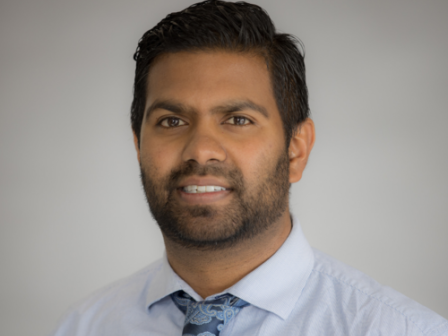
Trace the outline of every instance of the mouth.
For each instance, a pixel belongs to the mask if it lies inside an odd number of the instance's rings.
[[[198,186],[200,185],[189,185],[179,188],[184,192],[190,194],[197,194],[210,193],[214,193],[229,190],[229,189],[220,186],[206,185]]]
[[[221,204],[229,202],[232,196],[234,190],[224,179],[214,176],[190,176],[181,182],[177,189],[177,195],[180,201],[192,205]]]
[[[222,202],[226,203],[229,201],[232,194],[232,189],[214,185],[200,185],[190,184],[185,186],[179,187],[177,190],[177,195],[181,201],[191,205],[207,205],[216,204],[214,205],[222,204]]]

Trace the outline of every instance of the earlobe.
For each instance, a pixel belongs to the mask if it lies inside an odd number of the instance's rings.
[[[137,153],[137,158],[140,164],[140,154],[139,141],[135,133],[136,132],[133,132],[133,136],[135,148]]]
[[[298,127],[296,132],[291,139],[288,151],[290,164],[289,181],[290,183],[294,183],[299,181],[306,166],[309,156],[314,144],[315,138],[315,130],[313,121],[309,118],[306,118]]]

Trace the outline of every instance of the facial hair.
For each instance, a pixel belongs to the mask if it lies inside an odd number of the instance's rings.
[[[156,171],[150,163],[147,168],[140,164],[142,182],[151,213],[165,237],[184,247],[202,250],[214,250],[223,249],[254,238],[269,229],[282,215],[287,208],[289,196],[289,159],[286,153],[282,152],[275,164],[258,171],[257,184],[249,185],[245,180],[241,171],[236,167],[228,167],[220,163],[215,163],[203,166],[194,161],[188,161],[173,170],[164,179],[157,176]],[[176,198],[177,189],[181,180],[192,175],[197,176],[213,176],[225,178],[226,182],[230,187],[232,200],[225,206],[201,205],[192,205],[180,204]]]

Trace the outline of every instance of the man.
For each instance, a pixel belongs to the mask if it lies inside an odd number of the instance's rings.
[[[267,14],[255,4],[205,1],[168,16],[141,38],[135,57],[137,62],[131,118],[141,175],[151,213],[161,228],[166,248],[165,257],[134,275],[98,292],[69,314],[56,331],[56,335],[387,335],[448,335],[448,322],[436,314],[362,274],[309,247],[297,222],[289,214],[288,193],[290,184],[300,180],[314,142],[314,126],[309,116],[303,57],[293,36],[277,33]]]

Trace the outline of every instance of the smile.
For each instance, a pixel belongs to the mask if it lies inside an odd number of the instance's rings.
[[[181,188],[183,192],[188,193],[210,193],[223,191],[227,190],[226,188],[218,186],[208,186],[210,185],[204,186],[193,185],[189,185],[182,188]]]

